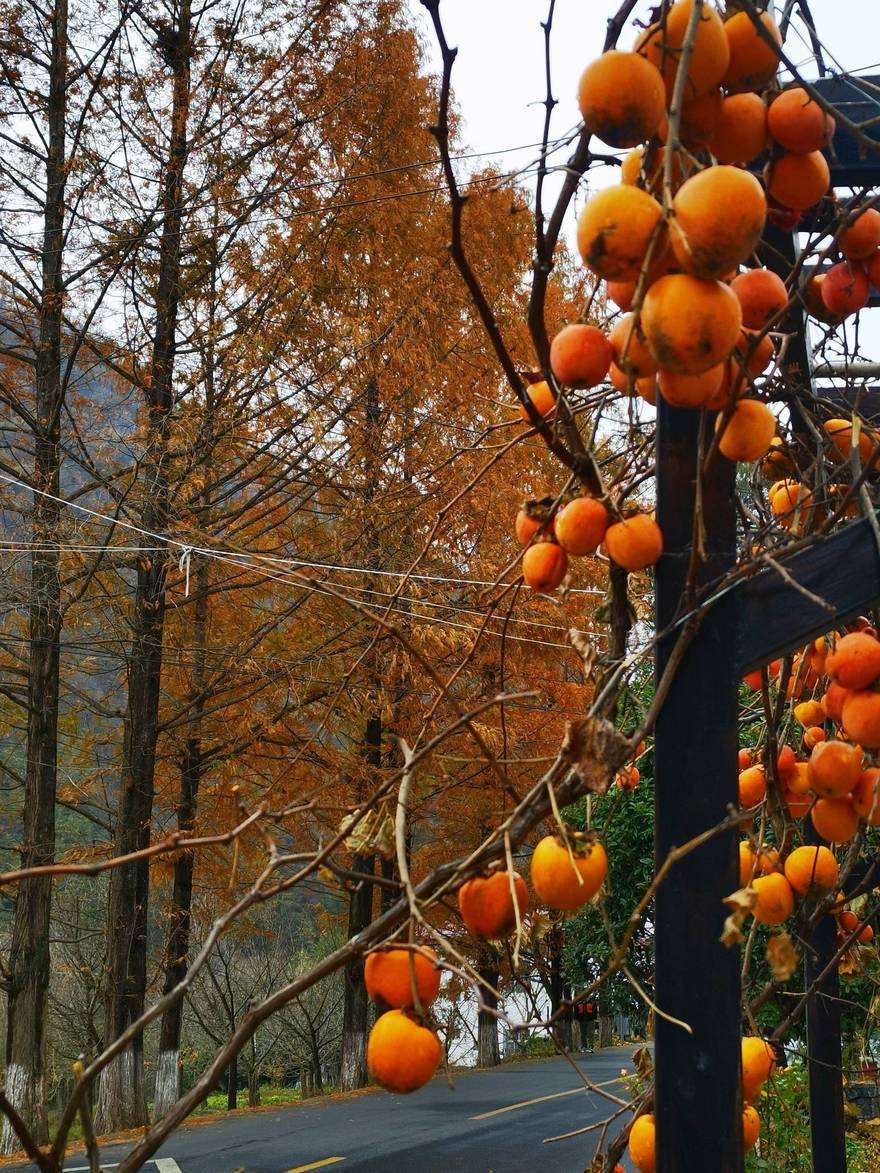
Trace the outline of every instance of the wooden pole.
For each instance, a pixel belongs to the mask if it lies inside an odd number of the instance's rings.
[[[740,953],[719,943],[725,915],[722,899],[738,887],[737,835],[731,832],[715,837],[675,865],[657,893],[655,919],[656,998],[659,1009],[690,1024],[693,1034],[656,1016],[657,1173],[741,1173],[743,1166],[740,1075]],[[736,626],[735,602],[728,596],[708,613],[680,663],[655,729],[656,804],[655,847],[658,866],[672,848],[724,820],[728,805],[737,802],[738,679],[733,653]],[[656,569],[656,622],[659,631],[680,614],[691,555],[700,412],[671,408],[658,400],[657,511],[666,549]],[[706,520],[706,555],[696,583],[717,581],[735,562],[734,465],[719,456],[703,485],[703,513]],[[655,672],[658,681],[675,643],[674,637],[659,645]]]

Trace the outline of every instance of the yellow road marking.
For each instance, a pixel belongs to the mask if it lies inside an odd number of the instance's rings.
[[[526,1107],[575,1094],[588,1092],[590,1089],[585,1086],[576,1088],[547,1095],[499,1108],[470,1117],[471,1120],[480,1120]],[[290,1171],[290,1173],[296,1173],[296,1171]]]
[[[315,1170],[344,1161],[347,1158],[340,1156],[333,1156],[297,1167],[286,1171],[286,1173],[308,1173],[308,1171]]]

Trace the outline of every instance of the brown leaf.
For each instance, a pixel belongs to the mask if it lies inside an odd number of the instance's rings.
[[[722,943],[729,947],[743,942],[745,937],[742,931],[742,927],[746,919],[751,912],[757,900],[757,894],[752,887],[745,887],[734,892],[724,899],[723,903],[731,910],[730,915],[726,918],[720,939]]]
[[[585,676],[590,677],[599,653],[596,647],[585,633],[575,628],[570,628],[568,634],[570,642],[582,660]]]
[[[800,960],[800,955],[790,936],[787,932],[781,932],[769,938],[766,951],[766,959],[775,980],[786,981],[794,974],[798,967]]]
[[[640,1047],[633,1053],[633,1061],[636,1067],[637,1074],[643,1079],[649,1078],[653,1071],[653,1061],[651,1053],[646,1047]]]
[[[588,790],[598,794],[605,794],[618,769],[626,760],[630,751],[629,742],[610,722],[602,718],[589,717],[578,721],[567,723],[561,754],[566,758]]]

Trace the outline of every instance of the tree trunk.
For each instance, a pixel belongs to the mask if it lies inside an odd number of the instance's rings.
[[[259,1072],[257,1068],[252,1067],[248,1073],[248,1107],[253,1108],[260,1106],[260,1093]]]
[[[500,1060],[498,1030],[498,1020],[493,1011],[497,1010],[498,999],[491,991],[481,986],[480,991],[482,1002],[478,1011],[478,1050],[477,1063],[479,1067],[492,1067],[498,1064]],[[485,947],[479,960],[478,974],[481,979],[496,989],[500,975],[497,956],[490,947]]]
[[[202,762],[201,721],[204,709],[205,653],[209,574],[206,560],[200,559],[197,566],[194,635],[195,656],[193,686],[196,696],[190,721],[186,750],[181,764],[177,824],[180,833],[188,837],[194,831]],[[194,856],[190,851],[176,854],[168,933],[165,946],[165,976],[163,995],[168,994],[186,976],[190,938]],[[178,1099],[180,1092],[180,1043],[182,1027],[183,1003],[182,998],[168,1008],[162,1015],[153,1120],[160,1120]]]
[[[148,399],[149,433],[143,465],[142,528],[153,536],[147,539],[151,547],[164,546],[162,538],[167,532],[169,497],[164,458],[167,450],[181,265],[182,183],[187,154],[187,126],[190,102],[191,0],[181,0],[174,44],[171,134],[162,195],[163,222],[160,242],[155,327]],[[119,855],[148,847],[150,838],[161,676],[165,597],[165,552],[141,551],[138,557],[122,766],[114,850]],[[113,1041],[143,1014],[146,986],[149,861],[140,860],[111,872],[108,902],[107,951],[104,976],[105,1046]],[[141,1034],[102,1071],[96,1115],[96,1130],[105,1133],[147,1124],[142,1038]]]
[[[21,867],[28,868],[54,862],[61,613],[61,590],[57,541],[60,505],[54,500],[34,494],[29,622],[28,708]],[[42,257],[42,296],[36,364],[34,459],[33,485],[42,491],[58,497],[60,481],[60,421],[64,392],[61,372],[64,199],[65,192],[68,23],[67,0],[57,0],[53,13],[48,108],[48,143]],[[9,960],[5,1093],[38,1144],[48,1141],[45,1028],[50,967],[49,934],[52,878],[46,875],[23,880],[17,888]],[[19,1149],[20,1143],[4,1116],[0,1149],[4,1154]]]
[[[238,1076],[238,1059],[237,1054],[232,1060],[227,1070],[227,1111],[229,1111],[237,1109]]]

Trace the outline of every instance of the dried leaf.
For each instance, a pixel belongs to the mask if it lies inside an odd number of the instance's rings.
[[[651,1053],[646,1047],[640,1047],[633,1053],[633,1061],[636,1067],[637,1074],[643,1079],[649,1078],[653,1071],[653,1061]]]
[[[608,721],[594,716],[577,721],[567,723],[561,754],[566,758],[588,790],[598,794],[605,794],[618,769],[626,760],[630,751],[629,741]]]
[[[722,943],[729,947],[743,942],[745,938],[742,927],[746,919],[754,907],[757,900],[757,894],[753,888],[745,887],[734,892],[724,899],[723,903],[731,910],[730,915],[726,918],[720,939]]]
[[[800,956],[788,932],[781,932],[769,938],[766,951],[766,959],[775,980],[786,981],[794,974],[798,967],[800,960]]]
[[[570,642],[582,661],[585,675],[589,677],[592,673],[598,654],[598,650],[585,633],[575,628],[570,628],[568,634]]]

